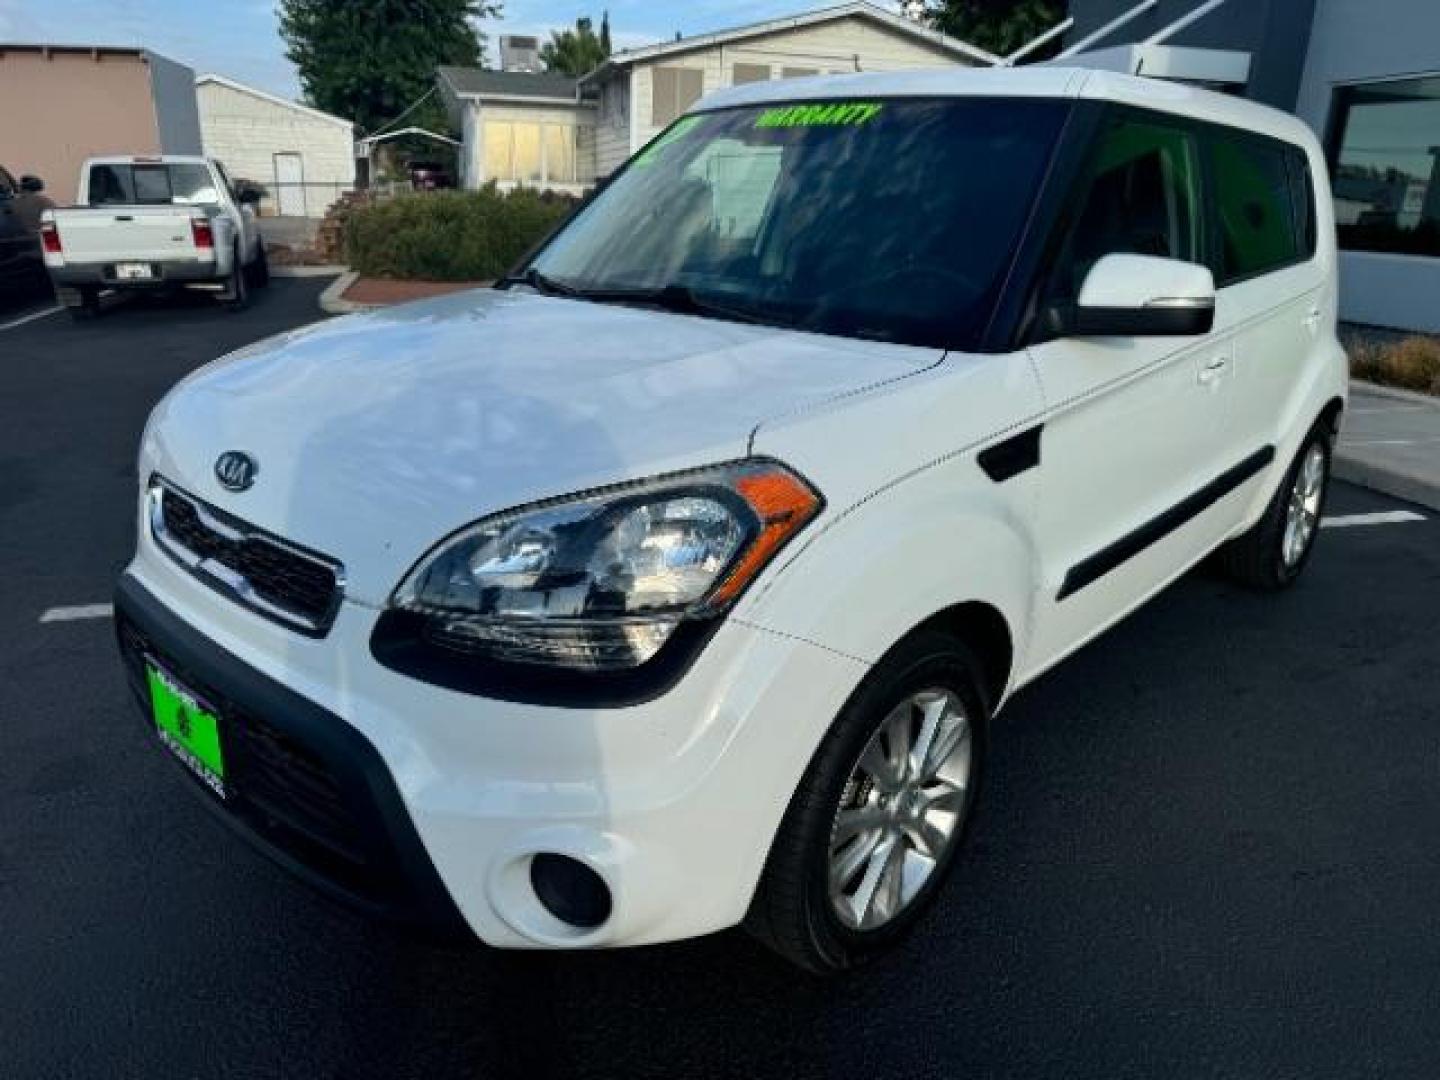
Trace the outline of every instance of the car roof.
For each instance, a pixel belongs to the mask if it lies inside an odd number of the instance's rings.
[[[1249,100],[1175,82],[1094,69],[1043,64],[1018,68],[960,67],[800,78],[751,83],[724,89],[703,98],[695,112],[762,104],[875,97],[967,97],[1056,98],[1110,101],[1254,131],[1304,145],[1319,155],[1319,144],[1309,127],[1292,115]]]

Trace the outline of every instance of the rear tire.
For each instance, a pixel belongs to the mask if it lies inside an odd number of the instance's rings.
[[[67,310],[72,319],[78,322],[83,322],[95,319],[100,314],[100,291],[98,287],[92,286],[79,286],[74,291],[75,301],[71,302],[67,297],[66,304]]]
[[[1294,584],[1309,562],[1319,530],[1328,493],[1334,433],[1323,420],[1310,431],[1261,519],[1246,533],[1227,544],[1219,553],[1219,562],[1228,575],[1241,584],[1260,591],[1278,592]]]
[[[897,945],[936,898],[967,836],[987,750],[988,713],[978,661],[964,645],[947,634],[923,630],[906,639],[877,664],[845,705],[814,756],[785,813],[744,925],[751,934],[792,963],[820,975],[846,971]]]
[[[241,312],[248,306],[249,296],[248,273],[242,261],[240,249],[237,244],[233,252],[232,272],[226,280],[226,288],[221,301],[230,312]]]
[[[270,282],[271,277],[266,250],[262,240],[257,246],[258,250],[257,256],[250,268],[250,276],[253,287],[258,289],[267,287]]]

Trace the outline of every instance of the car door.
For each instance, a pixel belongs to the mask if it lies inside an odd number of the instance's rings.
[[[1030,657],[1035,672],[1053,663],[1144,600],[1217,543],[1228,526],[1204,508],[1190,512],[1215,480],[1236,464],[1230,445],[1228,412],[1233,342],[1224,332],[1191,337],[1072,337],[1043,341],[1029,349],[1046,398],[1037,530],[1041,577]],[[1042,297],[1046,303],[1073,303],[1090,268],[1104,255],[1128,253],[1207,263],[1209,239],[1202,148],[1197,134],[1184,123],[1151,113],[1118,109],[1101,128],[1091,162],[1075,192],[1072,214]]]
[[[1215,177],[1217,324],[1233,328],[1235,335],[1235,380],[1231,423],[1237,440],[1254,451],[1280,443],[1282,434],[1296,429],[1293,411],[1305,394],[1304,367],[1322,345],[1322,329],[1326,324],[1325,271],[1315,256],[1313,189],[1305,153],[1280,141],[1217,126],[1207,132],[1212,173]]]

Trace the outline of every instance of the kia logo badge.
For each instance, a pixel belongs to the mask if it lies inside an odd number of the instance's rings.
[[[248,490],[253,484],[258,473],[258,465],[252,457],[242,452],[230,451],[223,454],[217,459],[214,469],[215,475],[220,484],[226,489],[233,492],[242,492]]]

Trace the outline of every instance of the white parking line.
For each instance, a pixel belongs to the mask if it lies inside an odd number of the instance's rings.
[[[113,607],[109,604],[95,604],[90,605],[50,608],[39,617],[39,622],[43,624],[47,623],[66,622],[109,618],[113,617]]]
[[[1343,528],[1347,527],[1392,524],[1422,521],[1428,520],[1422,515],[1409,511],[1392,511],[1349,515],[1325,518],[1322,522],[1322,528]]]
[[[9,330],[51,315],[64,309],[58,305],[53,307],[34,312],[5,323],[0,323],[0,331]]]

